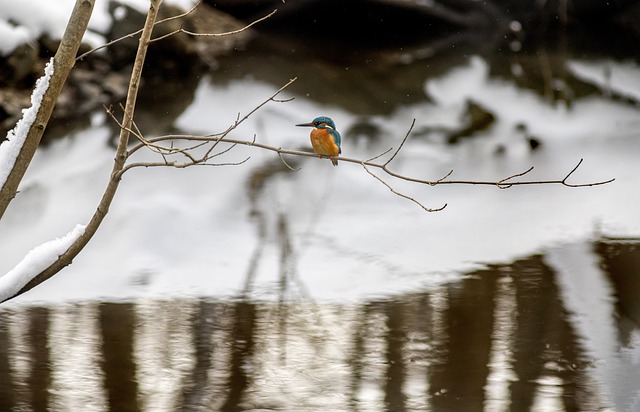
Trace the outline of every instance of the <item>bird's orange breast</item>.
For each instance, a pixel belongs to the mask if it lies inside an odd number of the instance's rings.
[[[325,129],[314,129],[311,133],[311,142],[315,152],[320,155],[325,156],[338,156],[340,151],[333,138],[329,132]]]

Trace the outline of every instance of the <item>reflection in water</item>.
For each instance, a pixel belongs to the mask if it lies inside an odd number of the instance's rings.
[[[49,364],[42,364],[39,373],[50,374],[49,386],[41,385],[50,392],[49,404],[51,410],[102,410],[106,404],[106,397],[102,389],[105,377],[109,379],[108,370],[101,371],[102,355],[108,353],[102,345],[101,326],[98,317],[100,308],[94,304],[86,303],[74,307],[64,306],[50,308],[45,318],[47,322],[43,322],[36,317],[30,317],[32,322],[42,323],[37,327],[43,339],[38,339],[38,334],[29,333],[34,351],[49,360]]]
[[[102,337],[102,344],[103,362],[102,367],[105,378],[104,387],[109,404],[109,409],[126,411],[131,410],[139,410],[137,394],[139,390],[136,375],[136,366],[134,356],[134,329],[136,325],[135,316],[135,306],[131,304],[99,304],[99,320]]]
[[[611,391],[592,365],[602,361],[584,346],[591,337],[579,335],[562,297],[558,275],[542,256],[532,256],[507,265],[496,265],[470,274],[462,282],[441,286],[437,289],[356,304],[315,303],[311,300],[264,302],[246,300],[222,301],[203,299],[142,300],[129,303],[90,302],[46,307],[6,307],[0,311],[0,410],[166,411],[181,410],[309,410],[396,411],[413,410],[454,411],[599,410],[613,408]],[[626,275],[639,266],[638,242],[599,241],[593,247],[616,294],[618,315],[621,341],[615,350],[619,359],[638,333],[637,312],[638,277]],[[627,410],[636,394],[633,390],[618,399],[616,410]]]

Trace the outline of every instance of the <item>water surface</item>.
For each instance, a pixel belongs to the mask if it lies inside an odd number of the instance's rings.
[[[579,183],[617,178],[611,185],[576,189],[557,185],[502,188],[452,185],[418,186],[379,174],[395,189],[430,207],[448,206],[442,212],[430,213],[389,191],[358,165],[308,158],[286,158],[292,172],[276,155],[238,146],[220,156],[220,164],[245,162],[238,166],[140,169],[127,172],[105,222],[89,245],[68,268],[31,292],[0,306],[0,410],[322,410],[563,411],[592,410],[633,411],[639,409],[640,277],[638,192],[630,189],[640,185],[638,91],[640,68],[632,56],[591,55],[578,48],[542,48],[511,53],[448,53],[435,58],[417,48],[396,53],[372,52],[368,58],[321,60],[266,37],[219,61],[219,69],[184,80],[147,79],[136,121],[147,136],[175,132],[208,134],[225,130],[234,120],[252,110],[291,78],[299,79],[280,96],[294,101],[270,103],[250,117],[232,136],[287,148],[309,150],[307,131],[293,126],[322,114],[333,117],[344,138],[343,154],[366,159],[398,146],[415,118],[412,135],[392,164],[393,170],[434,181],[452,171],[454,179],[497,180],[535,167],[527,179],[563,179],[583,157],[584,162],[569,181]],[[0,224],[0,271],[7,272],[35,245],[62,235],[92,215],[111,168],[115,128],[106,115],[97,112],[89,127],[50,143],[38,153],[16,199]],[[150,152],[138,154],[134,161],[158,161]]]

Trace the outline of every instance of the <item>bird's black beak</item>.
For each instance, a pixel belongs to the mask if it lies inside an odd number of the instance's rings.
[[[311,123],[296,124],[296,126],[309,127],[313,127],[315,126],[313,122],[309,122]]]

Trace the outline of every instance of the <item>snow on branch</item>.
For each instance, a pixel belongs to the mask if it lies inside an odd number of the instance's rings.
[[[45,67],[43,76],[38,79],[31,96],[31,107],[23,110],[23,115],[14,128],[8,132],[7,139],[0,146],[0,189],[4,186],[10,173],[13,168],[31,127],[36,118],[45,93],[48,90],[51,77],[55,71],[52,57]]]
[[[57,260],[85,231],[85,226],[78,224],[68,233],[64,236],[47,242],[40,245],[31,250],[13,269],[0,278],[0,302],[7,300],[15,295],[30,281]]]

